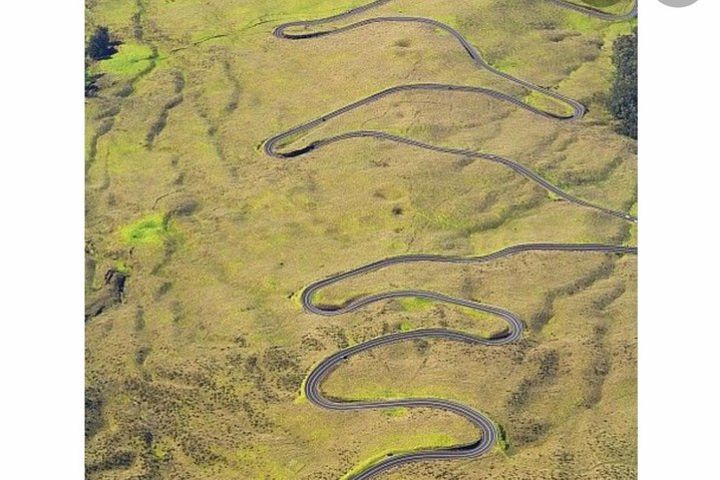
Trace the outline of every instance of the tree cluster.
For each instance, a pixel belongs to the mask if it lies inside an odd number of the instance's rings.
[[[97,93],[98,87],[96,83],[101,74],[91,74],[89,69],[91,64],[99,60],[107,59],[117,52],[116,46],[120,43],[112,40],[107,26],[97,26],[90,38],[86,46],[85,63],[85,97],[92,97]]]
[[[116,48],[117,43],[111,40],[108,28],[105,26],[97,26],[90,38],[86,50],[86,54],[88,58],[94,61],[100,60],[108,58],[118,51]]]
[[[616,68],[616,73],[614,83],[612,87],[609,105],[610,112],[619,121],[618,130],[621,134],[637,139],[638,108],[637,65],[637,29],[632,35],[622,36],[617,39],[614,45],[613,62]]]

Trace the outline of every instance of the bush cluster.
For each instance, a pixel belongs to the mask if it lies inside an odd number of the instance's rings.
[[[97,26],[87,43],[85,53],[85,96],[88,97],[96,96],[98,89],[96,82],[102,75],[90,73],[90,67],[93,62],[109,58],[118,51],[116,47],[120,42],[111,40],[109,31],[106,26]]]
[[[117,52],[116,43],[111,40],[108,28],[104,26],[98,26],[90,37],[86,50],[86,54],[88,58],[94,61],[100,60],[108,58]]]
[[[614,44],[613,62],[616,68],[616,74],[610,97],[609,108],[613,116],[619,121],[618,130],[621,134],[637,139],[638,106],[637,73],[637,29],[633,34],[619,37]]]

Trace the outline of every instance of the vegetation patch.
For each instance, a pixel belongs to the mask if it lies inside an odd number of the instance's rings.
[[[395,408],[390,408],[383,411],[383,414],[386,416],[395,418],[396,417],[403,417],[407,415],[408,411],[408,409],[404,407],[393,407]]]
[[[417,311],[422,310],[428,308],[432,305],[433,301],[427,298],[412,297],[410,298],[402,298],[398,300],[398,301],[404,311]],[[408,323],[410,322],[403,322],[403,324]],[[401,331],[403,328],[401,324]]]
[[[560,102],[545,94],[536,91],[532,91],[527,95],[523,99],[525,103],[540,110],[552,112],[561,115],[570,116],[574,113],[570,106]]]
[[[637,29],[633,34],[619,37],[616,41],[613,48],[613,63],[617,69],[609,104],[609,109],[615,118],[619,120],[618,133],[637,139],[638,92],[637,81]]]
[[[150,67],[153,60],[154,54],[151,48],[142,44],[127,43],[119,46],[117,53],[110,58],[105,59],[98,62],[96,67],[99,73],[104,73],[131,78],[137,76]]]
[[[497,426],[498,432],[497,444],[496,445],[499,450],[506,452],[510,447],[510,443],[507,437],[507,433],[503,426],[498,424]]]
[[[107,26],[97,26],[95,30],[87,42],[85,56],[85,97],[89,98],[95,96],[99,89],[97,82],[102,75],[101,73],[91,71],[91,67],[95,62],[109,58],[117,52],[117,46],[120,42],[112,40]]]
[[[447,448],[458,444],[457,439],[451,435],[439,433],[433,434],[411,434],[410,436],[416,441],[412,442],[418,444],[417,448],[409,450],[412,451],[429,448]],[[342,477],[342,480],[349,480],[361,473],[382,460],[400,453],[404,454],[408,453],[408,450],[403,450],[398,452],[390,451],[376,455],[366,460],[359,464],[349,472]]]
[[[125,261],[121,260],[117,260],[114,265],[114,269],[119,272],[126,275],[130,273],[130,268]]]
[[[98,26],[89,40],[86,51],[86,56],[93,60],[100,60],[109,58],[118,51],[116,46],[120,42],[114,42],[111,40],[108,28],[104,26]]]
[[[333,412],[317,407],[303,395],[303,380],[324,357],[351,345],[409,328],[442,328],[495,337],[507,324],[497,317],[448,303],[407,298],[380,302],[332,319],[302,311],[302,288],[323,277],[397,254],[433,253],[462,256],[488,253],[514,244],[536,242],[635,243],[619,220],[548,198],[532,182],[501,165],[366,138],[335,143],[284,162],[264,155],[263,141],[280,132],[396,84],[435,82],[484,86],[524,99],[523,89],[476,67],[453,37],[415,24],[379,24],[329,37],[294,42],[276,39],[271,32],[279,23],[336,14],[371,0],[302,0],[199,1],[95,0],[87,3],[87,41],[99,24],[109,27],[100,44],[123,41],[109,58],[87,59],[87,108],[87,233],[97,270],[87,292],[86,367],[89,418],[86,463],[89,478],[132,476],[137,478],[258,479],[333,478],[399,452],[472,442],[478,430],[459,416],[428,409]],[[600,462],[629,468],[624,476],[603,470],[597,478],[633,478],[635,435],[635,260],[622,258],[607,276],[628,291],[600,313],[594,305],[608,294],[597,286],[556,295],[549,326],[528,329],[522,342],[500,348],[476,348],[462,343],[421,339],[385,346],[349,359],[321,385],[326,395],[346,401],[440,397],[481,409],[506,428],[511,447],[471,461],[422,463],[403,470],[408,478],[440,478],[477,470],[505,479],[545,471],[548,475],[590,471]],[[618,36],[631,34],[633,22],[602,22],[539,0],[531,2],[390,2],[355,17],[293,32],[328,30],[377,15],[415,15],[447,21],[458,28],[492,65],[587,104],[588,119],[574,124],[544,119],[497,99],[446,92],[405,92],[332,120],[288,142],[287,152],[326,137],[358,130],[393,132],[444,147],[460,147],[505,156],[568,186],[582,199],[618,208],[635,202],[635,145],[617,133],[608,105],[614,74],[612,44]],[[337,307],[379,291],[418,288],[508,308],[530,324],[548,295],[596,271],[602,259],[592,255],[549,252],[523,255],[482,265],[409,265],[381,270],[317,292],[314,303]],[[603,347],[613,356],[601,396],[591,410],[582,404],[587,378],[596,365],[591,339],[597,322],[609,324]],[[553,378],[534,381],[545,354],[553,350],[562,359]],[[562,114],[564,105],[537,93],[527,100]],[[573,465],[558,465],[557,450],[574,454]],[[201,199],[201,208],[181,206],[185,198]],[[570,16],[584,27],[580,31],[566,27]],[[507,405],[514,391],[522,406]],[[621,3],[602,9],[626,11]]]
[[[148,244],[155,245],[163,244],[168,235],[168,227],[162,215],[158,214],[151,214],[121,229],[121,236],[124,243],[130,245]]]
[[[583,0],[577,3],[582,4],[586,4],[591,7],[604,11],[617,14],[622,13],[629,11],[632,6],[632,0]]]

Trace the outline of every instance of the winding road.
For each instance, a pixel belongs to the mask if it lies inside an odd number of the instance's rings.
[[[400,407],[417,408],[438,408],[452,412],[466,419],[481,431],[481,438],[472,444],[446,449],[431,449],[391,456],[358,474],[352,479],[367,479],[396,465],[412,461],[478,456],[488,451],[496,442],[497,434],[494,424],[480,412],[452,401],[432,398],[417,398],[398,400],[382,400],[370,402],[336,401],[324,397],[320,389],[323,380],[340,364],[357,354],[384,345],[421,338],[438,338],[487,346],[497,346],[516,341],[522,336],[524,324],[515,314],[502,308],[429,291],[413,290],[389,291],[354,299],[345,305],[338,307],[319,306],[313,302],[313,296],[322,289],[352,278],[395,265],[426,262],[464,264],[481,264],[525,252],[589,252],[624,255],[637,253],[636,247],[598,244],[551,244],[545,243],[512,246],[485,256],[465,257],[434,255],[408,255],[391,257],[344,272],[313,283],[302,292],[301,301],[306,311],[325,316],[343,315],[380,301],[401,298],[425,298],[490,314],[504,320],[508,327],[506,332],[493,338],[484,338],[461,332],[437,328],[396,333],[376,338],[340,351],[324,359],[311,372],[304,383],[304,393],[311,402],[323,408],[335,410],[353,410]]]
[[[310,373],[304,383],[304,392],[310,402],[322,408],[341,411],[398,407],[415,408],[436,408],[452,412],[466,419],[481,431],[480,439],[472,443],[444,449],[436,448],[391,455],[350,477],[354,480],[368,479],[399,465],[409,462],[479,456],[489,451],[497,441],[497,430],[492,421],[483,414],[471,408],[449,400],[434,398],[417,398],[370,401],[339,401],[325,397],[321,391],[322,382],[339,365],[355,355],[380,346],[421,338],[438,338],[487,346],[497,346],[516,341],[522,336],[524,324],[514,313],[499,307],[449,296],[432,291],[412,290],[389,291],[353,299],[344,305],[336,306],[317,305],[313,300],[315,294],[325,288],[352,278],[399,264],[426,263],[480,264],[526,252],[580,252],[600,254],[635,255],[638,248],[620,245],[535,243],[511,246],[488,255],[473,257],[413,254],[386,258],[312,283],[300,294],[304,310],[318,315],[331,316],[346,314],[374,303],[399,298],[423,298],[467,308],[499,317],[507,323],[507,329],[500,335],[488,339],[457,331],[438,328],[422,329],[386,335],[342,350],[322,360]],[[506,94],[479,87],[433,83],[422,83],[394,86],[347,105],[267,139],[263,147],[266,154],[274,158],[285,159],[300,157],[330,144],[354,138],[369,138],[401,144],[441,153],[481,159],[502,164],[571,203],[631,222],[638,221],[633,215],[591,203],[566,192],[516,161],[499,156],[465,149],[437,146],[409,138],[370,130],[353,131],[322,139],[291,150],[284,149],[297,135],[306,133],[327,121],[396,93],[408,91],[454,91],[489,96],[549,119],[560,121],[576,121],[583,117],[586,108],[579,102],[496,69],[483,60],[482,56],[458,31],[436,20],[420,17],[393,16],[368,18],[348,25],[328,30],[310,31],[306,29],[360,14],[392,0],[378,0],[337,15],[319,19],[286,23],[276,28],[274,33],[277,38],[293,40],[309,39],[351,31],[370,24],[411,22],[429,25],[451,34],[464,49],[476,66],[517,84],[563,103],[572,110],[572,114],[561,115],[536,108]],[[624,14],[614,14],[562,0],[546,0],[559,6],[603,20],[614,21],[630,19],[637,14],[637,1],[633,5],[632,10]]]

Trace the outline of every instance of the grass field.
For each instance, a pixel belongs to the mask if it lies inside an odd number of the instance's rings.
[[[375,25],[337,36],[293,42],[273,37],[272,30],[282,22],[326,16],[366,2],[349,0],[87,0],[87,31],[104,24],[122,43],[116,55],[89,67],[101,76],[98,95],[86,101],[86,229],[88,258],[87,297],[90,302],[103,290],[105,272],[114,268],[128,274],[121,301],[86,323],[86,466],[90,479],[337,479],[389,453],[470,442],[478,433],[457,417],[434,410],[330,412],[315,407],[299,394],[304,377],[318,361],[342,347],[394,331],[441,325],[486,335],[503,327],[494,319],[447,306],[413,300],[385,302],[342,317],[322,318],[303,312],[297,296],[311,281],[385,257],[405,253],[481,254],[524,242],[598,242],[634,244],[636,233],[625,222],[563,202],[504,167],[367,139],[340,142],[298,159],[282,161],[264,156],[262,142],[275,134],[387,87],[414,82],[443,82],[487,87],[538,103],[528,92],[475,68],[451,37],[416,25]],[[353,359],[334,372],[323,387],[327,394],[344,398],[381,398],[431,395],[456,400],[484,412],[504,429],[507,445],[478,460],[417,464],[396,469],[384,479],[628,479],[636,477],[636,288],[635,259],[589,254],[524,254],[483,266],[406,266],[383,270],[322,292],[328,304],[389,288],[432,290],[499,305],[520,315],[528,327],[522,342],[498,348],[473,347],[441,341],[414,342],[385,347]],[[495,100],[462,93],[402,93],[333,120],[295,141],[299,144],[350,130],[371,129],[409,136],[429,143],[495,153],[521,162],[571,193],[604,206],[631,211],[636,203],[636,142],[616,134],[605,106],[613,73],[611,59],[613,39],[632,30],[633,22],[611,24],[570,12],[544,0],[397,0],[353,19],[398,14],[435,18],[460,30],[496,68],[577,99],[589,108],[585,119],[574,124],[549,121]],[[584,2],[610,11],[627,11],[630,1],[597,0]]]

